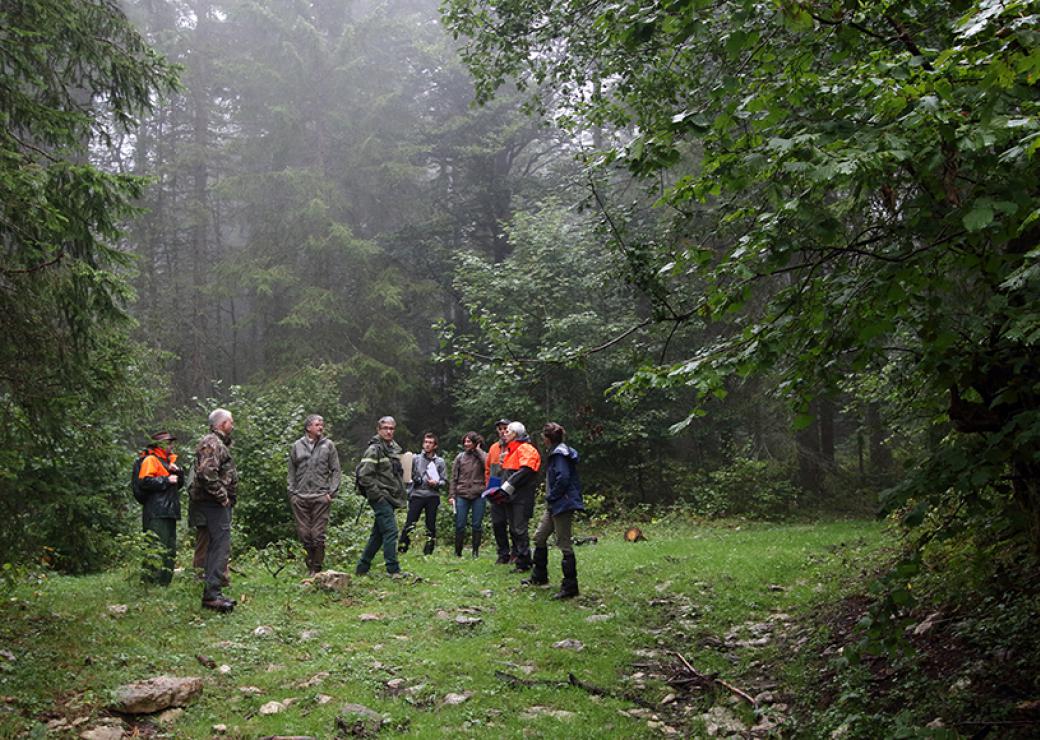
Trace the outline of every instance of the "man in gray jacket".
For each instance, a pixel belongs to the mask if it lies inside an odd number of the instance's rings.
[[[298,535],[306,551],[306,562],[309,576],[322,570],[325,552],[325,535],[331,509],[331,502],[338,492],[341,481],[341,469],[337,451],[332,441],[324,436],[324,420],[320,415],[312,414],[304,422],[305,435],[298,439],[290,449],[288,465],[288,491],[290,506],[294,516]]]

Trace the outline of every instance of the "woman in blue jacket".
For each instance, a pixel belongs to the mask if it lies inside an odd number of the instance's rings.
[[[562,566],[563,577],[560,590],[552,598],[559,599],[573,598],[579,594],[575,558],[572,539],[572,523],[574,512],[584,510],[577,464],[579,457],[578,452],[564,443],[565,430],[559,423],[549,422],[543,428],[543,441],[549,453],[546,469],[546,496],[547,508],[536,529],[531,577],[521,582],[527,585],[545,585],[549,582],[547,569],[548,559],[548,537],[555,532],[558,546],[563,553]]]

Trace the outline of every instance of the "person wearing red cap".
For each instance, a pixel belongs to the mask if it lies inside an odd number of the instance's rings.
[[[167,431],[161,431],[152,435],[153,443],[139,453],[140,459],[135,482],[135,494],[142,505],[142,531],[155,533],[163,548],[162,563],[159,567],[146,563],[143,580],[165,586],[171,583],[176,552],[176,528],[180,515],[180,500],[179,491],[183,483],[180,467],[176,464],[177,456],[172,450],[172,442],[177,439]]]

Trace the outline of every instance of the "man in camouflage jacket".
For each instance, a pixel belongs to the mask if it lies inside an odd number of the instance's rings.
[[[230,551],[231,511],[236,500],[238,473],[229,451],[234,422],[231,413],[219,407],[209,415],[210,432],[201,439],[197,447],[194,463],[194,478],[190,493],[192,504],[205,524],[209,539],[205,565],[205,584],[202,599],[202,607],[228,613],[235,607],[235,601],[224,596],[221,590],[221,583],[227,568]]]
[[[394,510],[406,506],[407,494],[403,480],[403,469],[400,459],[402,449],[393,439],[397,424],[393,417],[387,416],[380,419],[377,425],[377,434],[370,441],[361,461],[357,474],[364,494],[375,515],[375,522],[368,542],[355,569],[356,574],[363,575],[371,568],[372,560],[382,546],[387,572],[393,577],[401,572],[397,557],[398,530]]]

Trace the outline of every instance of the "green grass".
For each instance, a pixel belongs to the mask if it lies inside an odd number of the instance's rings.
[[[762,649],[719,649],[716,644],[732,629],[781,611],[799,617],[838,597],[857,574],[865,553],[877,552],[887,539],[878,524],[859,522],[789,525],[696,526],[662,522],[644,527],[646,542],[625,543],[619,529],[600,533],[598,544],[576,548],[582,596],[569,602],[552,602],[549,590],[523,588],[505,566],[494,566],[491,548],[478,560],[454,558],[446,546],[429,557],[408,553],[402,563],[421,580],[391,580],[380,574],[355,579],[345,595],[330,595],[305,586],[288,567],[276,579],[256,563],[238,563],[232,594],[242,602],[232,615],[215,615],[199,609],[200,585],[179,573],[170,589],[144,588],[119,571],[92,577],[56,577],[14,590],[0,615],[0,647],[15,657],[0,660],[0,736],[39,733],[48,718],[103,714],[110,692],[119,685],[163,673],[204,677],[204,693],[164,732],[174,737],[211,737],[213,724],[226,724],[230,738],[286,734],[333,736],[337,711],[344,703],[361,703],[387,716],[391,729],[407,736],[432,737],[447,733],[475,736],[643,737],[650,733],[645,719],[620,714],[635,707],[633,696],[656,705],[671,689],[660,680],[631,678],[647,655],[662,663],[676,650],[704,673],[715,672],[737,684],[754,679]],[[569,673],[610,693],[601,697],[565,683]],[[284,712],[267,716],[258,713],[264,703],[296,698]],[[697,731],[696,711],[668,722],[682,731]],[[534,706],[574,713],[570,719],[524,712]],[[197,653],[231,668],[226,674],[201,666]],[[442,703],[447,693],[472,694],[466,702],[451,707]],[[580,652],[552,647],[568,637],[585,644]],[[559,552],[550,551],[550,576],[559,583]],[[495,676],[500,670],[536,685],[522,687]],[[482,623],[464,627],[453,622],[456,615],[480,617]],[[393,693],[385,683],[398,677],[411,692]],[[127,604],[127,615],[110,616],[110,604]],[[314,687],[300,685],[323,671],[329,675]],[[698,698],[700,712],[712,705],[711,696]],[[272,628],[268,637],[253,634],[260,625]],[[329,563],[340,570],[352,571],[352,563]],[[259,687],[256,695],[241,692],[240,687]],[[378,615],[378,621],[361,621],[365,613]],[[333,698],[319,704],[319,693]]]

